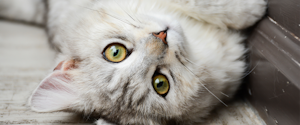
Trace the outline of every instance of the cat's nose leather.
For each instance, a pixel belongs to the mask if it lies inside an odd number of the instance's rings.
[[[158,33],[152,33],[153,35],[159,38],[163,41],[164,44],[168,44],[166,40],[167,34],[167,30],[163,30],[165,31],[161,31]]]

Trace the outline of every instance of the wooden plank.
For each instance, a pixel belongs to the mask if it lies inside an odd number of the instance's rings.
[[[81,116],[76,114],[63,112],[49,113],[38,113],[31,111],[27,104],[27,100],[31,93],[42,79],[44,78],[53,66],[53,61],[55,57],[55,53],[51,51],[47,43],[46,35],[43,29],[17,24],[5,22],[1,22],[0,25],[0,85],[0,124],[45,124],[49,123],[53,124],[81,124],[79,125],[87,124],[91,122],[84,123],[86,122]]]
[[[268,0],[268,16],[270,16],[274,21],[278,22],[278,24],[287,29],[287,30],[295,35],[300,38],[300,0]]]
[[[298,40],[294,38],[291,34],[287,33],[278,26],[272,22],[269,18],[265,18],[260,22],[254,30],[253,34],[248,38],[251,48],[250,61],[251,69],[254,69],[252,73],[249,76],[248,82],[249,80],[248,88],[249,94],[248,98],[253,105],[254,105],[261,115],[263,119],[264,118],[268,125],[282,124],[287,125],[300,125],[300,79],[299,75],[300,71],[300,64],[299,66],[300,58],[300,44]]]

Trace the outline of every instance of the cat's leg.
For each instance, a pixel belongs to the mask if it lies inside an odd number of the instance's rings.
[[[196,19],[205,21],[206,22],[216,25],[222,28],[227,28],[227,27],[235,29],[243,29],[248,27],[252,25],[257,21],[265,14],[266,6],[266,1],[262,0],[170,0],[178,5],[176,5],[176,6],[188,15]]]
[[[111,123],[110,123],[106,121],[105,120],[100,118],[100,120],[99,118],[96,122],[97,125],[116,125]]]
[[[45,9],[45,5],[44,0],[0,0],[0,17],[3,18],[12,20],[23,21],[36,24],[43,25],[45,21],[44,15],[46,10]]]

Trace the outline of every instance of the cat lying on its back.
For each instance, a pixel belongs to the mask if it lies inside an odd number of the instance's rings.
[[[166,124],[171,120],[179,124],[194,124],[201,123],[204,117],[217,105],[223,103],[224,97],[223,93],[232,96],[240,84],[246,68],[244,54],[246,50],[242,42],[245,38],[237,30],[243,29],[252,25],[261,18],[264,13],[266,4],[264,0],[58,0],[49,0],[44,2],[39,0],[27,0],[32,9],[28,10],[28,6],[23,6],[13,3],[17,0],[8,1],[0,0],[0,4],[13,6],[0,11],[0,15],[10,18],[45,24],[52,44],[60,52],[55,70],[41,82],[30,98],[32,110],[40,112],[49,112],[61,110],[68,110],[85,113],[87,115],[93,114],[99,116],[98,124]],[[29,15],[22,17],[17,15],[24,13]],[[46,18],[41,18],[46,14]],[[44,11],[47,7],[48,11]]]

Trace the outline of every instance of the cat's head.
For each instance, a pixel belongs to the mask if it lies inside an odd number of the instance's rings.
[[[30,98],[30,102],[33,110],[43,112],[62,110],[70,110],[87,114],[94,113],[108,120],[123,124],[128,123],[138,123],[142,124],[153,123],[163,123],[170,119],[181,121],[188,120],[195,120],[200,117],[205,116],[217,100],[204,88],[203,83],[210,83],[206,86],[212,91],[218,91],[226,87],[220,86],[211,87],[219,84],[220,79],[212,77],[205,65],[197,65],[192,63],[197,56],[191,53],[189,44],[179,21],[175,20],[175,14],[171,16],[167,14],[162,10],[154,10],[160,7],[154,7],[151,12],[146,12],[151,9],[138,3],[130,3],[137,5],[126,6],[122,6],[123,3],[108,2],[108,3],[99,3],[79,13],[74,20],[69,23],[66,28],[61,30],[62,44],[62,53],[59,57],[60,62],[52,73],[43,80]],[[135,9],[129,7],[136,7]]]

